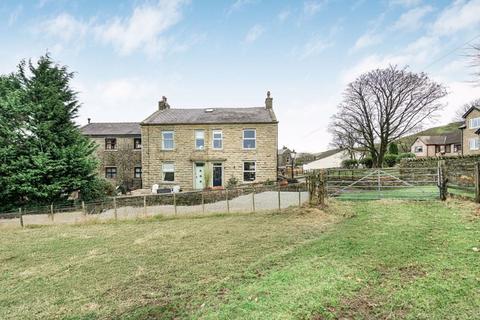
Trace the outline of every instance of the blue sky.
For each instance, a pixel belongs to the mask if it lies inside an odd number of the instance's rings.
[[[150,1],[38,0],[26,1],[0,0],[0,73],[12,72],[21,58],[37,58],[48,50],[55,59],[77,73],[74,83],[83,105],[77,122],[84,124],[89,116],[94,121],[141,121],[156,109],[157,101],[165,94],[173,107],[262,106],[268,89],[272,92],[276,114],[280,121],[279,143],[303,151],[321,151],[327,149],[330,139],[326,129],[347,83],[363,72],[390,64],[405,66],[416,72],[425,71],[434,79],[446,85],[450,93],[445,100],[446,107],[434,124],[449,123],[458,106],[480,96],[480,88],[471,85],[473,69],[469,65],[469,44],[480,42],[480,0],[462,1],[384,0],[333,1],[329,0],[287,1],[236,0],[226,1],[188,0]]]

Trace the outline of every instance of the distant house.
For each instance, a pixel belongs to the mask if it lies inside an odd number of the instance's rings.
[[[319,169],[338,168],[342,166],[342,161],[347,160],[345,159],[350,159],[350,155],[347,151],[339,149],[334,149],[318,154],[315,161],[310,162],[303,165],[303,170],[305,171]],[[358,160],[361,156],[361,153],[359,151],[357,157]]]
[[[281,150],[280,148],[278,151],[278,168],[280,169],[284,169],[287,165],[291,165],[291,150],[285,146],[283,146]]]
[[[417,158],[428,157],[451,156],[457,156],[462,154],[462,135],[460,131],[457,131],[443,135],[431,136],[418,136],[411,146],[411,152],[415,154]]]
[[[97,145],[96,155],[99,160],[98,173],[101,176],[113,182],[118,185],[122,184],[131,189],[141,188],[142,184],[142,144],[140,124],[132,122],[126,123],[91,123],[89,119],[89,123],[81,128],[82,134],[92,139]]]
[[[465,123],[460,127],[461,131],[461,139],[464,147],[462,154],[468,155],[475,154],[480,154],[480,107],[474,106],[467,111],[463,116]]]

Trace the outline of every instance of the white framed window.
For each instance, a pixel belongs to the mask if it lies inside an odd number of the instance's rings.
[[[205,131],[203,130],[195,130],[195,149],[198,150],[204,150],[205,146]]]
[[[414,153],[422,153],[423,151],[423,146],[415,146],[414,149]]]
[[[480,117],[476,117],[478,118],[473,118],[469,120],[469,126],[471,129],[480,128]]]
[[[222,130],[213,130],[212,133],[212,145],[213,149],[222,149],[223,147],[223,134]]]
[[[135,167],[134,170],[134,178],[142,178],[142,167]]]
[[[256,177],[256,162],[254,161],[244,161],[243,166],[243,179],[246,183],[247,182],[255,181]]]
[[[479,138],[473,138],[469,139],[469,149],[472,150],[479,150],[480,148],[480,142]]]
[[[165,150],[173,150],[175,145],[174,144],[174,132],[172,131],[162,131],[162,149]]]
[[[255,149],[256,147],[256,130],[254,129],[244,129],[243,132],[243,148],[246,149]]]
[[[175,169],[174,162],[164,162],[162,165],[162,175],[163,181],[167,181],[171,182],[175,181]]]

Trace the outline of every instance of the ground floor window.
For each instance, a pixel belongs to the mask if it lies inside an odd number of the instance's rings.
[[[141,178],[142,176],[142,167],[135,167],[134,170],[134,178]]]
[[[470,150],[479,150],[480,148],[480,142],[478,138],[471,138],[473,139],[469,139],[469,146]]]
[[[115,167],[106,167],[105,170],[105,176],[106,178],[110,178],[112,179],[117,177],[117,168]]]
[[[174,180],[174,171],[175,173],[174,163],[172,162],[164,162],[162,167],[163,171],[163,181],[169,181],[173,182]]]
[[[255,181],[256,177],[256,163],[253,161],[245,161],[243,165],[243,180],[247,182],[251,181]]]

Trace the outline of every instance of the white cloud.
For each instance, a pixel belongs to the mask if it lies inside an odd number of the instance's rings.
[[[378,44],[382,41],[382,36],[379,34],[374,33],[370,31],[368,31],[368,32],[359,37],[355,43],[353,49],[352,47],[352,51],[355,51],[368,47]]]
[[[100,22],[91,20],[87,22],[77,19],[73,16],[67,13],[63,13],[53,18],[42,23],[36,31],[58,39],[64,42],[70,42],[77,41],[83,38],[88,34],[93,38],[105,44],[111,44],[121,55],[128,55],[135,51],[142,51],[151,56],[160,56],[171,48],[187,47],[183,44],[179,44],[166,34],[170,29],[181,21],[183,7],[189,0],[160,0],[153,4],[148,3],[135,7],[131,15],[123,18],[119,17],[115,17],[109,21],[105,22]]]
[[[391,0],[390,3],[392,5],[400,5],[406,7],[411,7],[419,5],[422,1],[423,0]]]
[[[264,27],[258,24],[256,25],[254,25],[247,33],[245,37],[244,42],[248,43],[252,43],[256,41],[264,32],[265,31]]]
[[[227,14],[230,14],[236,11],[240,10],[244,7],[248,5],[253,4],[257,2],[257,0],[236,0],[230,7],[227,12]]]
[[[60,13],[57,17],[48,20],[41,24],[37,32],[42,32],[49,36],[58,38],[63,41],[68,42],[73,40],[77,40],[83,37],[87,32],[89,28],[89,24],[78,20],[70,14],[66,13]]]
[[[422,19],[429,13],[433,11],[433,7],[427,5],[427,6],[418,7],[410,10],[402,14],[396,22],[393,27],[394,30],[410,31],[417,30],[423,25]]]
[[[10,13],[8,21],[8,26],[11,26],[17,21],[23,10],[23,6],[21,5],[19,5]]]
[[[432,32],[439,35],[449,35],[462,30],[477,28],[480,24],[480,0],[470,0],[472,1],[457,0],[451,5],[444,9],[437,18],[432,27]]]
[[[327,3],[327,1],[325,0],[321,1],[317,0],[318,1],[312,0],[307,0],[309,1],[305,1],[303,5],[303,11],[306,16],[312,16],[319,12]]]
[[[303,60],[313,56],[315,56],[323,52],[327,49],[333,46],[333,42],[332,41],[323,39],[319,37],[316,37],[307,42],[303,47],[294,49],[294,55],[298,56],[300,60]]]

